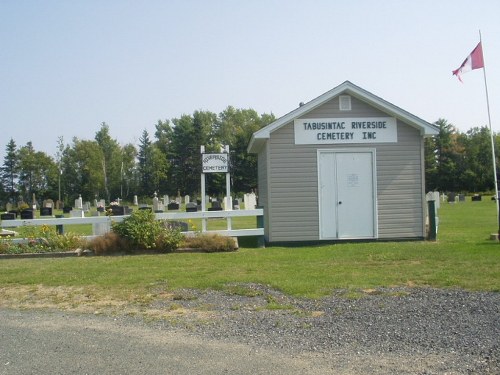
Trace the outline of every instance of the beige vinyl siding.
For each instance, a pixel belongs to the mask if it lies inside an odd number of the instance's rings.
[[[323,149],[371,147],[376,149],[378,232],[379,238],[416,238],[423,237],[423,209],[422,205],[423,183],[421,135],[416,129],[398,121],[398,143],[372,144],[343,144],[339,146],[331,145],[294,145],[293,122],[285,125],[271,133],[266,152],[267,158],[267,202],[271,209],[266,212],[267,216],[266,221],[270,223],[268,241],[272,242],[289,241],[313,241],[319,239],[318,184],[317,149]],[[351,111],[338,111],[338,97],[309,112],[304,118],[339,117],[387,116],[386,114],[353,97]],[[263,181],[259,174],[259,190]]]
[[[299,147],[294,145],[293,125],[289,124],[273,132],[269,141],[270,148],[269,153],[270,174],[269,179],[269,197],[272,208],[270,220],[272,224],[269,241],[273,242],[288,241],[312,241],[319,240],[318,187],[316,147],[308,145]]]
[[[394,145],[385,144],[377,147],[377,167],[378,195],[377,199],[378,209],[379,238],[385,239],[392,238],[407,238],[424,237],[423,217],[424,213],[423,201],[423,181],[421,135],[417,130],[398,121],[398,143]]]
[[[268,173],[267,171],[269,167],[267,154],[268,150],[268,144],[266,143],[262,150],[258,154],[258,193],[258,205],[264,208],[264,223],[265,233],[268,234],[270,230],[270,221],[267,219],[270,217],[268,199]],[[267,234],[264,240],[269,241]]]

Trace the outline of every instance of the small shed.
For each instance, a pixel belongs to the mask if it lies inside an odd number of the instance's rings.
[[[424,138],[438,133],[438,127],[347,81],[294,110],[253,134],[248,147],[248,152],[258,154],[258,205],[264,208],[265,240],[269,243],[350,240],[377,240],[424,239],[426,234],[425,170],[424,165]]]

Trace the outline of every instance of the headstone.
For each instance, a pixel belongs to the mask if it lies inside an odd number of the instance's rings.
[[[245,209],[255,209],[257,203],[256,202],[256,197],[255,193],[248,193],[244,195],[244,201]]]
[[[73,206],[77,209],[83,209],[83,203],[81,195],[79,195],[79,196],[75,201],[75,205]]]
[[[240,208],[239,200],[237,199],[233,199],[232,203],[233,207],[233,210],[239,210]]]
[[[72,207],[70,206],[64,206],[63,209],[63,213],[65,213],[66,214],[71,212],[72,211]]]
[[[16,210],[9,210],[8,213],[10,213],[14,214],[14,215],[16,219],[18,215],[18,211]]]
[[[447,202],[449,203],[453,203],[455,202],[455,198],[456,194],[454,193],[449,193],[448,195]]]
[[[48,207],[53,208],[55,207],[54,202],[52,199],[47,199],[43,201],[42,206],[43,207]]]
[[[164,195],[163,198],[163,202],[166,207],[170,201],[169,198],[169,196],[168,195]]]
[[[189,227],[187,223],[186,222],[178,221],[168,221],[166,225],[171,229],[180,229],[181,232],[185,232],[189,230]]]
[[[107,209],[110,209],[113,216],[121,216],[125,215],[125,207],[116,205],[112,205]]]
[[[33,210],[28,210],[30,209],[21,211],[21,219],[24,220],[29,220],[34,219],[34,214]]]
[[[133,205],[136,206],[138,206],[138,196],[136,195],[134,195],[133,201]]]
[[[52,207],[41,207],[40,210],[40,216],[52,216],[53,214]]]
[[[466,200],[465,194],[459,194],[459,202],[465,202]]]
[[[6,211],[10,211],[14,209],[14,207],[12,203],[8,202],[6,205]]]
[[[482,201],[482,196],[478,194],[476,194],[472,196],[471,199],[473,201]]]
[[[84,213],[83,209],[79,209],[75,208],[69,212],[70,216],[70,217],[75,218],[82,218],[84,217]]]
[[[155,191],[154,196],[154,197],[152,201],[153,207],[153,211],[155,212],[159,210],[159,200]]]
[[[219,201],[215,200],[211,202],[211,207],[207,210],[210,211],[221,211],[222,209],[221,203]]]
[[[190,203],[190,197],[189,195],[185,195],[184,199],[184,203],[186,204]]]
[[[9,212],[0,214],[0,219],[3,220],[14,220],[16,219],[16,215],[13,213],[7,213]]]
[[[178,202],[176,203],[180,205],[182,202],[182,198],[180,196],[176,197],[176,200],[174,201]]]
[[[193,202],[189,202],[187,203],[186,204],[186,212],[197,212],[198,208],[197,204]]]
[[[105,199],[102,199],[98,202],[97,207],[102,207],[104,208],[106,206]]]
[[[174,201],[172,202],[170,202],[167,207],[168,210],[179,210],[179,208],[180,206],[178,202]]]
[[[88,202],[84,202],[83,205],[82,209],[86,212],[89,212],[90,211],[91,203],[87,201]]]
[[[101,206],[97,206],[97,212],[99,213],[101,213],[105,212],[105,207]]]

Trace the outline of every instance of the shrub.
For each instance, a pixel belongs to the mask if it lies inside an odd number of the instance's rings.
[[[137,210],[120,222],[113,224],[112,229],[113,231],[130,242],[132,246],[141,249],[152,249],[156,248],[156,241],[159,237],[162,230],[161,223],[155,219],[154,213],[148,210]]]
[[[170,252],[178,247],[183,237],[179,228],[172,227],[163,221],[156,220],[154,213],[148,210],[139,210],[133,212],[129,217],[125,218],[122,222],[114,223],[112,228],[113,232],[127,241],[134,249],[151,249],[166,252]]]
[[[236,247],[235,242],[231,237],[223,236],[216,234],[199,234],[193,237],[186,237],[182,245],[186,247],[191,248],[201,249],[206,252],[223,252],[234,251]]]
[[[156,249],[163,252],[171,252],[178,248],[184,237],[179,228],[172,228],[166,227],[160,234],[156,242]]]

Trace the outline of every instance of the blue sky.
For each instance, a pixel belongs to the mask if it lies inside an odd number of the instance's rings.
[[[19,147],[32,140],[35,148],[54,156],[59,135],[69,144],[73,137],[92,139],[103,121],[110,126],[111,136],[121,143],[137,143],[144,128],[152,135],[158,119],[172,119],[199,109],[219,113],[229,105],[239,108],[252,108],[261,113],[273,113],[279,117],[347,80],[430,122],[444,118],[463,131],[488,124],[483,72],[477,69],[464,75],[462,84],[452,74],[477,44],[481,29],[486,69],[493,131],[500,132],[500,5],[499,0],[483,1],[386,1],[294,1],[235,1],[152,1],[102,1],[0,0],[0,157],[3,162],[5,147],[12,136]]]

